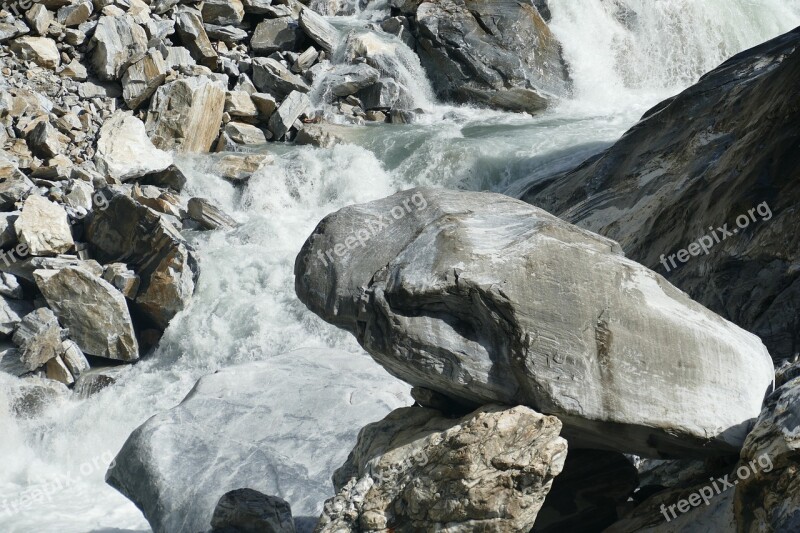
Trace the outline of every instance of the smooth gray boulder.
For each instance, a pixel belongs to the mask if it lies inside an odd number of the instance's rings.
[[[325,218],[305,243],[295,263],[295,280],[298,297],[323,319],[353,333],[364,348],[392,374],[412,384],[473,404],[524,404],[564,421],[564,436],[576,446],[615,450],[647,456],[699,456],[737,453],[774,379],[769,354],[758,338],[707,310],[655,273],[623,256],[616,242],[571,225],[539,209],[502,195],[414,188],[371,203],[347,207]]]
[[[321,513],[323,502],[334,493],[330,474],[345,461],[361,427],[384,416],[394,409],[411,403],[407,386],[388,375],[365,355],[325,349],[307,349],[274,356],[262,361],[231,367],[202,378],[179,406],[151,418],[131,434],[107,474],[107,482],[134,502],[142,511],[156,533],[194,533],[206,531],[220,497],[232,490],[244,487],[280,497],[290,503],[295,517],[317,517]]]

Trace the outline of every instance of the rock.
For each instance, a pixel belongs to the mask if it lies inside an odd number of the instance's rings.
[[[223,156],[215,159],[212,168],[212,172],[219,175],[223,178],[236,184],[246,182],[250,177],[264,166],[272,163],[275,160],[270,156],[266,154],[227,154]]]
[[[23,376],[29,372],[21,360],[19,351],[14,344],[7,341],[0,342],[0,373],[4,373],[16,377]],[[0,396],[0,402],[2,402],[2,396]]]
[[[123,98],[130,109],[136,109],[153,94],[153,93],[165,80],[168,68],[161,53],[155,49],[151,49],[144,58],[129,67],[122,78]]]
[[[238,43],[247,39],[248,35],[247,31],[233,26],[221,26],[210,24],[204,24],[207,35],[210,39],[223,41],[227,43]]]
[[[15,20],[13,17],[9,19],[4,19],[8,22],[0,22],[0,43],[3,43],[9,40],[29,32],[29,29],[22,20]]]
[[[32,306],[28,302],[15,300],[2,296],[0,299],[0,337],[8,337],[12,335],[15,329],[22,319],[22,318],[33,310]],[[9,275],[4,273],[4,276]]]
[[[98,135],[97,150],[95,157],[95,163],[100,171],[122,181],[131,180],[150,174],[164,171],[172,165],[173,161],[172,155],[155,147],[148,137],[144,124],[129,112],[117,111],[105,121]]]
[[[88,72],[85,66],[78,61],[74,60],[67,65],[63,67],[59,73],[61,76],[66,77],[72,79],[76,81],[86,81],[88,77]]]
[[[34,256],[49,256],[63,253],[71,249],[74,244],[66,213],[63,207],[37,195],[31,195],[24,202],[21,214],[14,224],[19,242],[26,245],[27,253]]]
[[[263,131],[257,127],[252,125],[240,122],[230,122],[226,125],[224,130],[231,140],[238,144],[253,145],[263,144],[267,142],[267,139]]]
[[[350,130],[348,126],[342,126],[324,123],[312,124],[305,125],[303,129],[299,131],[294,140],[296,145],[310,145],[325,148],[329,148],[344,141],[345,137]]]
[[[300,41],[302,35],[296,22],[289,17],[280,17],[282,18],[268,19],[264,20],[257,25],[250,42],[254,54],[267,55],[277,51],[291,51],[295,49]]]
[[[191,249],[174,227],[161,216],[122,194],[115,194],[108,199],[108,207],[102,211],[95,210],[85,226],[85,237],[92,256],[104,263],[123,262],[141,278],[141,284],[133,307],[155,325],[163,330],[172,318],[187,305],[192,296],[198,271],[196,260]]]
[[[295,528],[290,506],[285,500],[275,496],[267,496],[251,489],[237,489],[227,493],[220,498],[211,520],[212,533],[223,533],[235,531],[239,533],[295,533]]]
[[[158,88],[151,101],[146,122],[146,128],[155,146],[165,150],[175,150],[185,152],[208,152],[218,135],[225,103],[225,86],[204,76],[173,81]]]
[[[256,107],[260,118],[264,120],[268,120],[277,108],[277,103],[275,99],[272,95],[265,93],[254,93],[249,96],[251,96],[251,100]]]
[[[434,2],[422,2],[416,11],[415,23],[418,40],[417,52],[439,98],[490,106],[510,111],[535,113],[541,111],[553,96],[565,96],[569,91],[569,79],[566,64],[562,56],[560,45],[538,12],[532,5],[508,0],[489,2],[481,0],[445,0]]]
[[[62,353],[62,331],[59,325],[58,320],[51,310],[47,308],[39,308],[26,315],[19,324],[13,336],[13,341],[19,348],[21,360],[27,371],[35,370]]]
[[[271,94],[280,99],[287,97],[293,91],[304,93],[311,91],[309,85],[301,78],[290,72],[285,66],[271,58],[254,58],[253,63],[253,82],[259,91]]]
[[[94,8],[91,0],[78,0],[73,3],[64,6],[58,9],[56,20],[65,27],[75,27],[87,21],[94,10]]]
[[[33,183],[22,173],[14,162],[9,159],[6,153],[0,150],[0,209],[5,211],[12,210],[17,202],[21,201],[34,187]]]
[[[77,256],[63,254],[56,257],[25,257],[27,253],[18,253],[26,250],[23,245],[18,245],[15,250],[23,259],[18,259],[13,256],[8,264],[4,262],[0,262],[0,269],[32,284],[35,283],[33,273],[37,270],[59,270],[68,267],[79,267],[92,273],[99,276],[103,274],[103,268],[96,260],[80,260]],[[13,255],[11,250],[8,254]]]
[[[106,266],[103,273],[103,279],[108,282],[121,292],[125,297],[131,300],[135,299],[137,293],[140,285],[140,278],[123,263],[113,263]]]
[[[116,383],[120,376],[130,368],[129,366],[118,366],[114,367],[105,367],[95,368],[82,372],[80,376],[76,380],[73,390],[75,396],[80,399],[85,399],[98,393],[104,389]]]
[[[124,361],[133,361],[139,359],[138,346],[129,311],[124,296],[111,284],[99,277],[81,268],[67,267],[57,271],[38,270],[33,273],[37,286],[58,318],[60,323],[69,329],[71,339],[75,341],[84,353],[105,358]]]
[[[310,100],[306,94],[298,91],[292,91],[285,99],[277,110],[272,115],[269,121],[268,127],[273,135],[274,140],[281,140],[285,135],[299,117],[310,110],[311,106]]]
[[[800,134],[800,110],[793,105],[800,97],[800,88],[790,81],[800,74],[800,33],[799,29],[737,55],[701,79],[699,83],[652,109],[612,147],[563,176],[528,185],[523,198],[569,221],[619,241],[626,253],[633,259],[653,269],[713,311],[760,336],[776,361],[795,355],[800,338],[795,317],[800,307],[800,272],[794,266],[800,259],[800,242],[794,229],[800,222],[796,206],[799,200],[793,177],[800,174],[800,154],[789,139]]]
[[[419,407],[397,409],[379,422],[368,425],[360,432],[357,444],[345,464],[332,476],[338,495],[327,502],[315,533],[345,531],[417,531],[434,530],[514,532],[530,530],[550,488],[553,478],[560,473],[567,454],[567,442],[559,436],[561,425],[557,418],[541,415],[525,407],[486,406],[455,421],[436,411]]]
[[[354,65],[337,65],[324,78],[323,83],[327,91],[337,97],[342,97],[350,95],[375,83],[380,76],[380,73],[372,67],[363,63],[359,63]]]
[[[41,120],[31,131],[27,137],[28,144],[34,154],[46,159],[54,157],[60,154],[64,151],[64,146],[68,139],[55,128],[46,120]]]
[[[230,91],[226,92],[224,111],[232,117],[241,117],[250,118],[258,116],[259,113],[249,93],[242,91]]]
[[[237,225],[236,221],[212,204],[209,200],[202,198],[191,198],[188,203],[188,214],[191,219],[199,223],[203,228],[211,230],[221,228],[232,228]]]
[[[104,80],[119,80],[129,66],[143,57],[147,50],[148,40],[144,29],[135,22],[134,18],[128,15],[121,15],[117,16],[100,16],[92,40],[94,47],[92,54],[92,64],[98,76]]]
[[[304,8],[300,13],[299,20],[299,24],[306,34],[326,52],[331,55],[341,39],[340,33],[320,15],[309,8]]]
[[[191,54],[185,47],[161,47],[162,54],[167,64],[168,68],[175,69],[188,68],[193,67],[197,64]]]
[[[17,38],[11,43],[10,48],[18,58],[24,61],[31,61],[44,68],[55,70],[61,63],[60,54],[53,39],[42,37],[22,36]]]
[[[47,31],[53,21],[53,17],[51,12],[47,10],[47,8],[41,4],[35,3],[27,12],[25,16],[28,23],[35,33],[43,37],[47,35]]]
[[[227,25],[237,25],[241,23],[244,16],[244,8],[241,0],[205,0],[202,5],[202,18],[204,23],[224,26]]]
[[[153,185],[159,187],[172,189],[178,192],[182,191],[187,182],[186,175],[174,164],[161,171],[146,174],[139,179],[139,182],[144,185]]]
[[[57,405],[68,398],[69,390],[64,384],[34,376],[28,376],[19,380],[14,380],[11,390],[4,391],[7,395],[11,414],[15,417],[23,419],[31,419],[39,416],[47,409]]]
[[[62,346],[63,352],[61,356],[65,365],[72,376],[76,379],[86,371],[89,370],[89,364],[84,354],[78,345],[72,340],[66,339],[62,341]]]
[[[155,532],[205,531],[221,496],[236,488],[249,487],[262,493],[277,495],[291,504],[295,516],[318,516],[331,491],[330,473],[347,458],[347,452],[355,443],[359,428],[410,401],[407,395],[408,387],[390,377],[363,355],[327,350],[307,350],[268,357],[262,361],[227,368],[202,378],[180,405],[151,418],[131,434],[106,476],[107,482],[136,503],[143,512]]]
[[[0,293],[3,297],[20,300],[23,298],[23,291],[17,279],[14,275],[4,272],[0,272]]]
[[[399,85],[392,79],[384,78],[358,91],[356,95],[362,102],[365,109],[369,110],[382,109],[390,109],[401,103],[401,91]]]
[[[45,373],[47,378],[61,383],[67,386],[74,384],[74,379],[61,357],[57,356],[47,361],[45,368]]]
[[[365,349],[394,376],[458,400],[482,404],[496,402],[534,406],[564,422],[564,435],[577,447],[607,449],[647,456],[710,456],[737,453],[774,377],[770,357],[758,338],[719,317],[675,289],[659,275],[623,257],[616,242],[570,225],[539,209],[501,195],[415,188],[372,203],[345,208],[323,220],[301,250],[295,265],[296,292],[303,303],[327,321],[353,333]]]
[[[218,56],[210,41],[199,16],[191,12],[182,12],[177,15],[176,26],[180,38],[183,44],[190,52],[192,57],[200,64],[212,69],[216,67]]]
[[[381,24],[381,29],[385,32],[396,36],[407,45],[411,49],[415,49],[415,40],[411,32],[411,26],[407,17],[403,16],[395,16],[383,20]]]
[[[74,210],[82,209],[86,212],[90,211],[93,207],[93,197],[94,189],[92,185],[86,182],[79,180],[70,180],[65,191],[64,204]]]

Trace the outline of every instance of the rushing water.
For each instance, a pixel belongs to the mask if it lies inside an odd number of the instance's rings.
[[[242,223],[236,230],[187,235],[199,250],[202,272],[194,301],[171,323],[157,352],[130,369],[117,385],[89,399],[62,401],[34,420],[14,419],[0,407],[0,532],[150,531],[146,521],[132,504],[104,483],[105,468],[132,430],[153,414],[178,404],[199,377],[235,363],[263,359],[298,347],[335,347],[361,354],[365,365],[373,364],[351,337],[324,323],[305,309],[294,296],[292,266],[302,243],[323,216],[343,206],[384,196],[419,184],[462,189],[505,191],[521,178],[569,167],[618,138],[650,106],[678,91],[733,54],[800,25],[799,0],[560,0],[552,2],[552,28],[562,43],[574,81],[574,96],[538,117],[435,104],[418,63],[397,39],[387,41],[387,47],[400,50],[404,84],[427,111],[419,123],[405,126],[379,125],[351,129],[348,144],[329,149],[274,146],[276,164],[263,170],[242,193],[206,171],[207,161],[201,157],[183,161],[190,175],[189,194],[212,198]],[[357,29],[374,11],[357,18],[341,19],[337,24]],[[11,379],[0,375],[0,391],[10,387]]]

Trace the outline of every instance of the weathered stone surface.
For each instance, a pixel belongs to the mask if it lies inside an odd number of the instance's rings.
[[[53,15],[43,4],[35,3],[26,13],[25,17],[34,32],[41,36],[46,36],[49,27],[53,20]]]
[[[121,78],[128,66],[142,58],[147,50],[148,39],[144,29],[135,22],[134,18],[129,15],[120,15],[116,16],[100,16],[92,40],[94,44],[94,50],[92,54],[92,63],[96,72],[101,79],[108,80],[117,80]]]
[[[0,209],[7,210],[13,209],[15,204],[27,195],[34,187],[33,183],[22,173],[14,162],[8,158],[8,156],[4,151],[0,150]]]
[[[54,313],[49,308],[39,308],[26,315],[19,324],[13,336],[13,343],[19,347],[21,361],[28,371],[32,371],[43,365],[51,359],[60,355],[62,351],[62,330]]]
[[[362,345],[388,371],[406,381],[464,401],[529,405],[563,420],[565,436],[577,446],[610,449],[647,456],[731,454],[740,449],[751,421],[758,415],[763,396],[772,383],[773,373],[770,357],[759,339],[707,310],[670,285],[661,276],[622,256],[617,243],[562,221],[546,212],[501,195],[415,188],[369,204],[346,208],[326,217],[305,244],[295,263],[296,291],[301,300],[324,319],[353,333]]]
[[[386,78],[380,80],[373,84],[358,91],[356,95],[362,102],[365,109],[369,110],[380,109],[389,109],[394,107],[401,102],[401,91],[399,85],[393,80]]]
[[[226,94],[224,111],[232,117],[243,117],[250,118],[258,116],[259,112],[252,100],[250,94],[244,91],[228,91]]]
[[[301,12],[299,18],[300,25],[307,35],[325,51],[332,54],[341,38],[339,31],[337,30],[320,15],[309,8],[304,8]]]
[[[424,2],[417,7],[415,20],[418,42],[417,51],[438,96],[460,102],[476,103],[513,111],[539,112],[543,109],[552,95],[564,96],[569,90],[568,74],[559,44],[533,5],[507,0],[488,1],[482,0],[444,0],[435,2]]]
[[[63,351],[61,358],[72,376],[76,379],[82,374],[89,369],[89,364],[84,354],[78,345],[72,339],[64,339],[62,342],[62,347]]]
[[[197,221],[204,229],[232,228],[237,225],[235,220],[214,205],[208,200],[204,198],[191,198],[188,203],[188,214],[191,219]]]
[[[9,298],[18,300],[23,298],[23,291],[16,277],[10,273],[0,272],[0,295]]]
[[[296,48],[302,36],[302,33],[297,25],[297,21],[293,20],[289,17],[280,17],[282,18],[268,19],[264,20],[257,25],[250,42],[251,48],[255,54],[268,55],[277,51],[290,51]]]
[[[128,112],[117,111],[108,119],[104,123],[99,133],[95,163],[99,170],[123,181],[137,178],[149,174],[163,171],[172,165],[173,161],[172,155],[155,147],[148,137],[144,124],[137,118]]]
[[[307,95],[302,92],[294,91],[288,95],[278,108],[272,115],[268,123],[268,127],[273,136],[274,140],[279,140],[284,137],[297,119],[311,108],[311,102]]]
[[[269,58],[255,58],[253,61],[253,82],[259,91],[265,92],[271,94],[280,99],[284,98],[294,91],[305,93],[309,92],[310,86],[300,77],[292,73],[284,66],[276,60]]]
[[[100,392],[106,388],[116,383],[119,376],[127,372],[130,367],[126,365],[111,367],[103,367],[95,368],[82,372],[76,381],[73,390],[76,397],[81,399],[85,399]]]
[[[59,270],[70,266],[82,268],[99,276],[103,274],[103,268],[96,260],[82,260],[74,255],[62,254],[56,257],[27,257],[14,261],[9,261],[9,265],[0,260],[0,270],[10,273],[19,278],[31,283],[35,282],[33,272],[37,270]],[[21,257],[25,255],[20,253],[15,257]]]
[[[225,126],[224,131],[232,141],[238,144],[249,145],[255,145],[267,143],[267,138],[261,129],[253,125],[241,122],[230,122]]]
[[[151,49],[144,58],[130,66],[122,77],[123,97],[129,108],[134,109],[138,108],[165,80],[168,68],[161,53],[155,49]]]
[[[16,327],[21,322],[22,318],[33,310],[33,306],[28,302],[11,299],[4,296],[0,298],[0,337],[8,337],[12,335]]]
[[[175,81],[159,87],[152,98],[146,121],[146,128],[154,144],[164,150],[176,150],[186,152],[208,152],[217,138],[224,108],[226,88],[219,82],[205,77],[196,77]]]
[[[179,406],[151,418],[131,434],[107,475],[107,482],[137,504],[156,533],[169,533],[206,531],[214,509],[221,496],[231,490],[247,486],[264,494],[274,494],[289,502],[296,517],[320,516],[323,501],[331,495],[330,474],[345,461],[361,427],[384,416],[393,409],[410,403],[407,386],[389,376],[363,355],[327,350],[302,350],[266,358],[262,361],[228,368],[202,378]],[[298,403],[309,407],[301,413],[287,407]]]
[[[179,192],[183,190],[187,182],[185,174],[175,165],[171,165],[162,171],[146,174],[139,179],[139,182],[144,185],[152,185],[164,188],[169,188]]]
[[[364,63],[358,63],[354,65],[338,65],[331,70],[324,78],[323,83],[326,90],[330,92],[333,96],[342,97],[353,94],[375,83],[380,76],[378,70]]]
[[[232,26],[220,26],[212,24],[204,24],[207,35],[210,39],[223,41],[227,43],[238,43],[247,39],[249,34],[243,29]]]
[[[74,378],[60,356],[57,356],[47,361],[45,368],[45,374],[47,378],[61,383],[67,386],[74,384]]]
[[[75,341],[84,353],[116,360],[131,361],[139,359],[138,346],[131,319],[124,296],[111,284],[99,277],[83,269],[74,267],[67,267],[57,271],[38,270],[34,272],[34,278],[39,289],[58,318],[60,323],[69,329],[71,339]]]
[[[346,531],[409,531],[438,530],[515,532],[530,530],[550,488],[553,478],[561,472],[567,453],[567,442],[558,436],[562,424],[554,417],[541,415],[525,407],[486,406],[457,420],[445,417],[439,411],[418,407],[403,408],[395,411],[382,420],[365,427],[347,461],[333,476],[337,495],[326,503],[325,510],[315,531],[319,533]]]
[[[4,391],[8,399],[9,411],[13,416],[24,419],[37,417],[44,411],[66,400],[69,396],[69,390],[64,384],[34,376],[27,376],[19,380],[13,380],[10,390]],[[0,397],[0,401],[6,398]]]
[[[42,37],[22,36],[15,39],[10,45],[11,50],[20,58],[26,61],[32,61],[42,67],[53,70],[60,66],[61,61],[60,54],[53,39]]]
[[[800,259],[798,192],[795,176],[800,175],[800,153],[795,140],[800,133],[800,86],[794,82],[800,75],[800,29],[735,56],[679,95],[656,106],[613,147],[566,174],[529,185],[522,198],[576,224],[619,241],[628,256],[664,275],[669,281],[717,313],[760,336],[776,360],[795,356],[800,340],[797,318],[800,307],[800,271],[794,267]],[[748,228],[738,228],[737,217],[749,218]],[[682,261],[675,253],[682,249],[687,261]]]
[[[304,125],[303,129],[299,131],[294,140],[296,145],[309,145],[326,148],[329,148],[343,141],[351,130],[349,127],[325,123],[313,124]]]
[[[277,102],[272,95],[265,93],[253,93],[251,96],[252,103],[257,107],[259,117],[264,120],[268,120],[277,108]]]
[[[176,20],[176,28],[179,36],[183,44],[190,52],[193,58],[200,64],[211,68],[215,68],[218,60],[218,55],[211,43],[206,32],[201,19],[197,14],[188,11],[179,13]]]
[[[223,156],[215,159],[211,170],[225,179],[234,183],[243,183],[250,179],[250,177],[264,166],[270,164],[274,161],[273,157],[267,154],[227,154]]]
[[[227,25],[236,25],[242,22],[244,15],[244,8],[241,0],[205,0],[202,5],[202,18],[204,23],[224,26]]]
[[[24,202],[21,213],[14,224],[19,242],[25,244],[30,255],[39,256],[56,255],[70,250],[74,244],[66,212],[63,207],[37,195],[31,195]]]
[[[138,292],[141,279],[123,263],[113,263],[106,266],[103,273],[103,279],[107,281],[116,288],[127,298],[133,300]]]
[[[268,496],[254,490],[245,488],[231,491],[221,497],[211,519],[212,533],[228,533],[234,531],[241,533],[296,533],[290,506],[285,500],[275,496]]]
[[[50,124],[48,120],[44,119],[39,122],[30,132],[27,137],[28,144],[34,154],[44,158],[51,158],[61,154],[64,150],[64,145],[68,139]]]
[[[62,25],[66,27],[71,27],[78,26],[87,21],[95,9],[91,0],[78,0],[58,9],[57,14],[57,21]]]

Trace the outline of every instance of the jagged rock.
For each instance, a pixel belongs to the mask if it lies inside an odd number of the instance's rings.
[[[133,300],[137,294],[140,284],[140,278],[123,263],[111,263],[104,268],[103,279],[107,281],[120,291],[128,299]]]
[[[226,88],[220,82],[204,77],[177,80],[159,87],[152,98],[146,121],[146,128],[154,144],[164,150],[176,150],[186,152],[208,152],[217,138],[224,110]]]
[[[202,198],[191,198],[188,203],[188,214],[191,219],[196,221],[205,229],[231,228],[237,225],[236,221],[212,204],[209,200]]]
[[[62,347],[63,351],[61,358],[72,376],[77,380],[82,374],[89,369],[89,364],[84,354],[78,345],[72,339],[64,339],[62,342]]]
[[[14,227],[15,222],[19,216],[20,212],[18,211],[8,212],[0,213],[0,248],[5,249],[12,247],[13,245],[17,243],[17,238],[16,231]]]
[[[21,361],[28,371],[33,371],[45,364],[51,359],[58,356],[62,353],[62,330],[54,313],[49,308],[39,308],[26,315],[19,324],[13,336],[13,343],[19,347]]]
[[[168,68],[161,53],[155,49],[151,49],[144,58],[130,66],[122,77],[123,97],[129,108],[136,109],[153,94],[153,93],[165,80]]]
[[[61,383],[67,386],[74,384],[74,378],[60,356],[57,356],[47,361],[45,365],[45,374],[47,378]]]
[[[271,14],[273,6],[271,0],[243,0],[244,9],[246,13],[261,15]]]
[[[459,102],[469,102],[517,112],[522,111],[533,113],[541,111],[552,96],[564,96],[569,90],[567,67],[562,57],[560,45],[533,5],[507,0],[488,1],[478,0],[443,0],[435,2],[423,2],[416,10],[415,22],[418,39],[417,51],[438,96]]]
[[[21,213],[14,224],[19,242],[26,245],[28,254],[36,256],[56,255],[70,250],[74,244],[66,212],[63,207],[37,195],[30,195],[24,202]]]
[[[233,26],[221,26],[210,24],[205,24],[205,28],[208,36],[210,39],[223,41],[227,43],[237,43],[245,40],[249,37],[247,31]]]
[[[330,54],[334,51],[341,38],[339,31],[337,30],[320,15],[309,8],[304,8],[300,13],[299,20],[299,24],[308,36],[315,42],[326,52]]]
[[[250,42],[250,46],[255,54],[268,55],[277,51],[290,51],[296,48],[302,36],[296,21],[292,20],[289,16],[280,18],[264,20],[257,25]]]
[[[800,134],[800,111],[795,104],[800,98],[800,86],[793,81],[800,75],[800,30],[796,30],[733,57],[684,92],[657,105],[614,146],[564,175],[527,186],[522,198],[576,224],[619,241],[628,256],[664,275],[669,281],[712,310],[760,336],[776,360],[794,356],[800,342],[797,315],[800,305],[800,271],[793,266],[800,260],[798,193],[794,176],[800,175],[800,154],[792,140]],[[747,219],[747,229],[737,227],[739,216]]]
[[[93,206],[93,198],[94,188],[91,184],[81,180],[70,180],[65,190],[64,201],[65,205],[75,210],[83,209],[84,213],[91,210]]]
[[[253,82],[259,91],[271,94],[280,99],[284,98],[294,91],[305,93],[309,92],[310,86],[300,77],[292,73],[284,66],[276,60],[269,58],[254,58],[253,63]]]
[[[253,125],[240,122],[229,122],[225,127],[224,131],[232,141],[238,144],[253,145],[263,144],[267,142],[267,138],[261,129]]]
[[[292,66],[291,70],[296,73],[300,74],[308,70],[317,60],[320,56],[320,54],[312,45],[299,55]]]
[[[0,272],[0,295],[9,298],[19,300],[23,299],[23,291],[16,277],[10,273]]]
[[[276,109],[278,104],[272,95],[265,93],[253,93],[251,96],[251,100],[256,107],[258,112],[258,116],[263,120],[268,120]]]
[[[182,207],[181,200],[170,191],[165,191],[155,186],[134,184],[131,194],[132,198],[139,203],[154,210],[159,213],[163,213],[175,217],[178,221],[182,216]]]
[[[20,353],[14,344],[7,341],[0,341],[0,372],[16,377],[20,377],[30,372],[29,371],[20,359]],[[0,402],[2,402],[2,396],[0,396]]]
[[[27,137],[28,144],[34,154],[38,155],[46,159],[52,158],[60,154],[64,151],[64,146],[68,140],[67,137],[62,134],[46,120],[42,120],[31,130]]]
[[[382,109],[391,109],[400,103],[401,99],[401,91],[399,85],[392,79],[384,78],[358,91],[356,95],[362,102],[365,109],[369,110]]]
[[[131,434],[106,476],[107,482],[137,504],[156,533],[194,532],[207,530],[214,509],[222,494],[240,487],[249,487],[262,493],[277,495],[290,503],[296,516],[318,516],[331,491],[330,473],[345,461],[348,451],[355,443],[359,428],[410,402],[407,386],[392,378],[363,356],[344,352],[308,349],[269,357],[261,361],[228,368],[202,378],[180,405],[151,418]],[[284,407],[300,401],[309,408],[300,413]]]
[[[337,97],[342,97],[354,94],[360,90],[365,88],[375,83],[380,76],[378,70],[364,63],[360,63],[353,65],[338,65],[329,72],[324,79],[325,88]]]
[[[81,268],[67,267],[57,271],[47,270],[38,270],[33,273],[37,286],[58,318],[60,323],[69,329],[71,339],[75,341],[84,353],[116,360],[133,361],[139,359],[138,346],[129,311],[124,296],[111,284],[99,277]]]
[[[94,8],[91,0],[77,0],[58,9],[57,14],[57,20],[63,27],[75,27],[87,21],[93,12]]]
[[[105,121],[99,132],[95,160],[98,169],[119,180],[129,180],[150,174],[164,171],[174,163],[172,155],[155,147],[148,137],[144,124],[129,112],[117,111]]]
[[[147,50],[148,40],[144,29],[137,24],[133,17],[126,15],[100,16],[92,40],[94,47],[92,54],[92,64],[99,77],[104,80],[118,80],[124,73],[128,66],[142,58]]]
[[[25,257],[25,259],[13,259],[8,265],[0,261],[0,269],[28,282],[34,283],[34,279],[33,272],[37,270],[59,270],[68,267],[79,267],[92,273],[99,276],[103,274],[103,268],[96,260],[83,260],[74,255],[69,255],[63,254],[56,257]],[[16,250],[21,251],[25,251],[24,249],[20,250],[22,245],[18,245]],[[20,253],[19,256],[26,256],[27,252],[24,254]]]
[[[228,91],[226,95],[224,111],[232,117],[243,117],[250,118],[258,116],[259,113],[249,93],[242,91]]]
[[[205,0],[202,5],[202,18],[204,23],[223,26],[228,25],[236,25],[241,23],[244,16],[244,8],[241,0]]]
[[[61,58],[55,42],[51,38],[41,37],[23,36],[15,39],[10,45],[10,49],[14,52],[16,56],[25,61],[31,61],[44,68],[54,70],[61,64]]]
[[[343,141],[350,131],[350,127],[323,123],[318,124],[310,124],[306,125],[298,133],[294,140],[295,144],[300,145],[309,145],[326,148],[329,148]]]
[[[144,185],[152,185],[164,188],[170,188],[178,192],[182,191],[187,182],[186,175],[174,164],[161,171],[146,174],[139,179],[139,182]]]
[[[539,209],[501,195],[415,188],[375,202],[342,209],[323,220],[301,250],[295,265],[296,292],[303,302],[322,318],[353,333],[364,348],[390,372],[413,385],[431,389],[455,399],[482,404],[493,402],[530,405],[562,419],[565,435],[577,447],[608,449],[648,456],[726,455],[738,451],[773,379],[772,361],[759,339],[689,299],[660,276],[623,256],[616,242],[571,225]]]
[[[51,12],[47,10],[47,8],[41,4],[35,3],[26,13],[26,19],[35,33],[41,36],[47,36],[47,31],[53,21],[53,17]]]
[[[311,102],[307,95],[302,92],[294,91],[289,94],[270,118],[268,126],[275,140],[279,140],[284,137],[297,119],[311,108]]]
[[[212,533],[286,533],[296,533],[290,506],[285,500],[275,496],[268,496],[254,490],[245,488],[231,491],[221,497],[214,511],[211,521]]]
[[[381,29],[386,32],[396,36],[407,45],[411,49],[415,49],[415,40],[411,32],[411,25],[408,18],[404,16],[396,16],[385,19],[381,24]]]
[[[212,172],[218,174],[223,178],[234,183],[243,183],[250,179],[250,177],[264,166],[270,164],[274,161],[273,157],[267,154],[227,154],[223,156],[215,159],[212,168]]]
[[[161,216],[121,193],[109,197],[107,209],[95,210],[85,226],[85,237],[90,247],[91,255],[104,263],[123,262],[141,278],[141,285],[133,306],[157,326],[163,330],[172,318],[187,305],[193,293],[198,272],[196,261],[191,249],[174,227]]]
[[[31,312],[33,308],[31,304],[25,301],[9,299],[3,295],[0,299],[0,337],[8,337],[12,335],[15,329],[25,315]]]
[[[511,532],[530,530],[550,488],[553,478],[561,472],[567,453],[567,442],[558,436],[562,425],[557,418],[542,415],[525,407],[485,406],[457,420],[442,416],[438,411],[419,407],[397,409],[379,422],[368,425],[360,432],[357,444],[344,465],[334,473],[333,480],[338,495],[327,502],[315,533],[330,533],[344,531],[414,531],[448,529],[453,530]]]
[[[173,47],[161,47],[162,54],[168,67],[172,69],[189,68],[198,65],[187,48],[171,46]]]
[[[13,209],[15,204],[20,201],[34,188],[34,184],[22,173],[14,162],[9,159],[6,153],[0,150],[0,209],[5,211]]]
[[[211,43],[205,30],[201,19],[197,14],[190,12],[182,12],[178,14],[176,21],[176,27],[179,36],[183,44],[190,52],[193,58],[200,64],[210,68],[215,68],[218,60],[218,55]]]
[[[33,376],[28,376],[19,380],[14,380],[11,390],[4,391],[8,397],[9,411],[15,417],[24,419],[37,417],[45,410],[54,406],[67,399],[69,394],[69,389],[62,383]]]
[[[75,59],[58,71],[60,75],[76,81],[86,81],[88,77],[88,72],[85,66]]]
[[[104,389],[116,383],[120,375],[127,371],[131,367],[124,365],[123,366],[94,368],[84,371],[76,380],[73,390],[76,397],[81,399],[85,399],[98,393]]]

